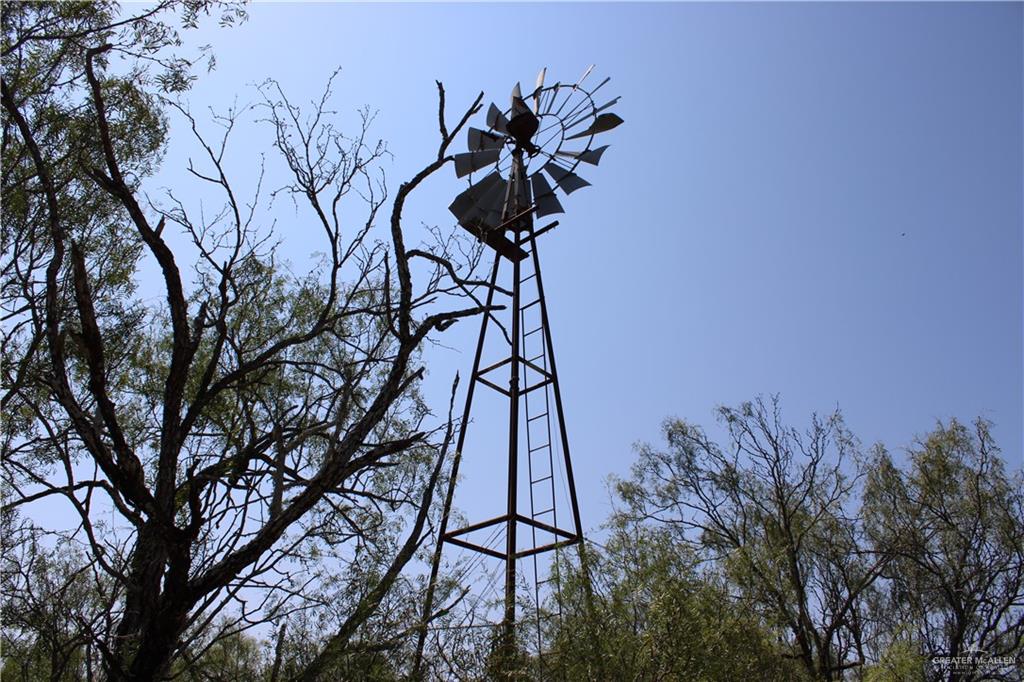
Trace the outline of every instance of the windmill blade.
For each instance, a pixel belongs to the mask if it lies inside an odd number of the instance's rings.
[[[456,176],[461,178],[475,171],[497,162],[500,156],[501,150],[500,148],[478,151],[474,151],[462,153],[454,155]]]
[[[500,183],[502,176],[499,170],[495,170],[486,176],[479,182],[471,186],[470,190],[474,198],[478,200],[483,196],[496,184]]]
[[[476,128],[470,127],[468,130],[468,147],[470,151],[479,151],[500,148],[504,141],[502,137]]]
[[[491,230],[499,226],[503,219],[503,211],[508,190],[508,182],[502,178],[480,198],[474,211],[471,215],[487,230]]]
[[[465,227],[483,229],[492,229],[501,223],[504,201],[507,190],[507,182],[496,173],[494,182],[489,184],[487,189],[471,198],[468,208],[465,208],[465,204],[460,204],[459,208],[464,208],[464,213],[459,217],[459,223]]]
[[[503,133],[507,132],[507,125],[508,121],[500,109],[493,103],[489,107],[486,119],[488,126],[494,130]]]
[[[471,186],[457,196],[449,207],[449,209],[460,223],[465,219],[475,210],[480,199],[496,184],[502,180],[501,175],[498,171],[494,171],[477,183]]]
[[[563,87],[560,82],[556,82],[556,84],[550,89],[546,105],[544,109],[544,115],[551,113],[560,91]]]
[[[611,77],[609,76],[603,80],[595,87],[590,92],[591,97],[603,86],[610,81]]]
[[[598,113],[616,104],[620,101],[621,97],[622,96],[618,96],[601,106],[596,108],[593,113]]]
[[[496,170],[460,194],[449,208],[457,217],[459,225],[468,231],[478,240],[488,245],[500,254],[510,260],[519,261],[527,257],[527,253],[494,228],[501,224],[501,212],[507,185]],[[480,203],[487,203],[498,206],[498,210],[484,210]],[[491,197],[497,197],[496,204]]]
[[[583,74],[578,80],[573,87],[574,89],[580,86],[581,84],[587,77],[592,71],[595,67],[595,64],[591,64],[586,70]]]
[[[572,127],[589,116],[596,115],[597,112],[606,108],[611,105],[606,104],[596,109],[587,110],[587,103],[592,105],[593,101],[593,95],[606,83],[610,81],[610,77],[606,77],[600,84],[591,91],[586,98],[582,98],[572,109],[563,116],[563,120],[566,122],[565,127],[567,129]]]
[[[566,86],[569,93],[556,112],[555,116],[560,115],[566,104],[570,102],[572,98],[572,93],[576,91],[585,78],[591,73],[595,65],[591,64],[577,82],[571,87]],[[585,102],[581,101],[576,103],[570,111],[563,119],[567,118],[579,109]],[[607,77],[598,87],[609,80]]]
[[[502,215],[500,211],[489,211],[485,210],[479,206],[475,205],[458,221],[461,226],[471,229],[476,234],[492,230],[501,224],[502,220]]]
[[[578,152],[574,151],[557,151],[555,155],[576,159],[579,161],[593,165],[598,165],[601,157],[606,149],[610,146],[606,145],[601,147]]]
[[[496,230],[497,227],[502,224],[502,215],[500,211],[488,211],[482,214],[481,223],[485,226],[487,230]]]
[[[577,175],[559,166],[552,161],[544,165],[542,170],[546,172],[566,194],[570,194],[575,191],[591,184]]]
[[[564,138],[568,140],[576,139],[599,133],[609,131],[624,122],[619,116],[613,113],[606,113],[600,115],[587,129],[580,133]]]
[[[533,109],[534,113],[539,113],[540,105],[541,91],[542,91],[546,74],[546,67],[542,68],[537,77],[534,92],[534,105]]]
[[[566,129],[571,128],[583,120],[590,116],[595,116],[602,111],[611,107],[618,103],[622,97],[615,97],[614,99],[590,111],[584,110],[578,112],[574,111],[566,115]]]
[[[535,214],[538,218],[553,214],[565,212],[546,179],[539,171],[530,176],[531,183],[536,204],[536,210]]]
[[[478,200],[477,205],[480,210],[486,213],[493,213],[497,214],[499,222],[504,205],[508,183],[505,179],[499,176],[498,181],[483,194]],[[494,225],[498,225],[497,221]]]

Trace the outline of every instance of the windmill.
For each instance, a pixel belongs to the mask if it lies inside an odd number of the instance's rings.
[[[597,166],[608,146],[595,146],[595,137],[620,125],[624,121],[610,110],[620,99],[599,100],[598,93],[610,78],[589,89],[585,84],[593,65],[574,83],[545,84],[546,68],[539,73],[533,90],[524,95],[519,83],[513,88],[508,109],[491,104],[486,115],[487,129],[468,128],[468,151],[454,156],[455,174],[469,183],[448,207],[460,225],[495,252],[485,306],[491,309],[497,292],[508,297],[504,324],[497,313],[484,314],[456,446],[456,455],[445,501],[424,610],[424,621],[431,611],[441,553],[447,544],[504,562],[503,641],[511,647],[516,627],[517,562],[530,558],[533,565],[533,595],[537,609],[537,655],[541,655],[540,607],[542,584],[552,581],[537,559],[544,554],[581,542],[582,530],[536,240],[557,225],[557,221],[536,229],[534,220],[564,212],[558,193],[568,195],[590,184],[578,174],[583,165]],[[507,470],[503,513],[453,529],[448,527],[452,502],[474,410],[474,399],[478,385],[506,400]],[[419,676],[426,627],[420,631],[415,667]],[[497,286],[502,265],[511,266],[509,287]],[[499,338],[497,351],[487,341]],[[491,443],[486,454],[493,457],[495,448]]]

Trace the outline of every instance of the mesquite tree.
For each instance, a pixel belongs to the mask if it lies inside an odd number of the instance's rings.
[[[730,438],[726,445],[718,445],[698,426],[679,420],[666,421],[664,429],[668,447],[662,450],[643,445],[631,479],[618,483],[630,519],[664,525],[684,544],[694,546],[726,575],[745,604],[758,612],[785,636],[794,656],[812,679],[835,680],[866,663],[867,630],[865,624],[868,596],[889,559],[865,542],[863,525],[849,506],[859,475],[845,472],[846,460],[856,459],[858,445],[837,411],[824,418],[814,417],[806,432],[784,425],[777,396],[718,410]]]
[[[258,117],[269,132],[269,158],[289,179],[281,186],[244,195],[230,179],[231,136],[246,110],[217,116],[219,135],[210,140],[181,97],[191,79],[171,17],[187,28],[215,9],[225,24],[242,18],[239,8],[200,0],[167,1],[128,17],[111,4],[5,4],[3,23],[3,349],[5,604],[12,613],[34,614],[41,600],[29,599],[41,557],[59,555],[68,567],[48,574],[47,594],[90,592],[68,616],[74,631],[55,644],[49,674],[61,677],[61,665],[112,679],[151,680],[188,666],[202,652],[252,626],[307,608],[326,613],[318,646],[289,675],[303,680],[324,677],[380,613],[427,531],[433,492],[442,473],[452,418],[434,418],[416,392],[424,371],[418,352],[430,336],[483,311],[470,274],[476,258],[438,231],[435,247],[411,248],[402,212],[409,194],[449,161],[448,146],[479,106],[479,97],[449,129],[440,82],[437,154],[390,198],[378,162],[386,148],[369,138],[369,116],[353,136],[335,128],[328,107],[330,86],[312,111],[300,112],[273,82],[260,87]],[[170,119],[191,127],[198,152],[187,178],[220,193],[222,210],[202,212],[187,200],[189,186],[154,199],[141,190],[165,146]],[[278,239],[315,239],[323,258],[306,274],[295,274],[278,261]],[[270,197],[293,196],[298,208],[286,233],[263,212]],[[144,298],[137,292],[145,266],[157,273],[160,296]],[[31,631],[15,628],[6,635],[9,646]]]
[[[940,662],[931,669],[931,679],[965,682],[972,680],[1021,680],[1020,654],[1024,637],[1024,477],[1020,471],[1008,472],[986,421],[977,419],[971,427],[956,420],[940,425],[908,450],[906,467],[898,467],[884,448],[876,448],[865,492],[864,513],[874,545],[893,557],[884,575],[889,607],[880,611],[887,627],[887,640],[919,651],[924,658]],[[1016,665],[991,665],[983,657],[1016,661]],[[961,657],[967,660],[956,665],[942,664],[943,659]]]

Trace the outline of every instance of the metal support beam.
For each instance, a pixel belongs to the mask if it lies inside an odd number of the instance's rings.
[[[511,331],[512,343],[510,356],[515,360],[511,363],[509,386],[510,407],[509,411],[507,501],[507,515],[505,583],[503,632],[504,644],[509,661],[515,645],[516,564],[517,540],[518,451],[519,407],[520,347],[521,261],[515,260],[513,266],[512,325]],[[510,214],[518,214],[520,208],[516,202],[521,184],[525,182],[521,149],[517,148],[513,154],[511,175],[503,220],[507,220]]]
[[[503,658],[513,660],[516,644],[516,623],[517,561],[533,556],[535,573],[537,555],[579,543],[582,533],[557,374],[552,351],[551,336],[536,244],[537,236],[555,227],[557,221],[535,232],[532,213],[517,204],[518,186],[526,182],[522,150],[515,150],[507,187],[501,225],[515,231],[510,244],[533,259],[511,258],[511,305],[504,315],[511,314],[511,326],[508,330],[493,312],[488,311],[483,317],[456,445],[456,452],[441,519],[438,544],[433,557],[414,664],[413,679],[423,679],[422,657],[428,621],[432,612],[434,595],[442,551],[446,543],[504,561],[504,599],[499,644]],[[505,512],[499,516],[448,531],[448,523],[477,382],[508,398],[507,427],[507,480]],[[559,501],[555,498],[553,454],[557,445],[561,445],[571,504],[572,526],[563,528],[559,522]],[[508,354],[482,367],[482,358],[490,325],[498,327],[508,344]],[[468,534],[505,524],[505,545],[502,551],[471,540]],[[521,446],[524,470],[529,465],[530,505],[528,514],[519,514],[518,486]],[[558,435],[552,434],[548,407],[531,419],[531,399],[526,396],[543,388],[541,404],[546,405],[553,392],[555,416],[558,422]],[[502,256],[499,252],[495,257],[485,306],[490,308],[493,303]],[[540,417],[548,418],[547,435],[540,444],[530,442],[530,422],[541,424]],[[535,484],[551,486],[550,503],[534,499]],[[524,524],[532,541],[523,550],[518,547],[517,525]],[[545,474],[534,480],[534,456],[549,458]],[[531,310],[535,314],[539,306],[540,326],[525,327],[524,311]],[[541,340],[542,348],[536,356],[527,358],[523,347]],[[493,372],[507,365],[509,369],[507,389]],[[523,300],[523,286],[532,281],[537,293]],[[525,442],[520,442],[520,423],[526,427]],[[538,531],[549,534],[544,540],[537,536]],[[532,264],[533,272],[523,270]]]

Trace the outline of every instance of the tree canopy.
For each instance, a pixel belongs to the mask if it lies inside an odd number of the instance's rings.
[[[700,427],[676,418],[664,424],[665,448],[642,445],[631,478],[618,482],[624,520],[669,537],[676,553],[690,552],[731,595],[719,603],[734,605],[773,634],[777,654],[763,657],[763,661],[796,661],[807,679],[938,680],[1021,679],[1021,638],[1024,633],[1024,484],[1021,472],[1007,473],[991,436],[989,423],[979,420],[970,428],[955,420],[939,425],[908,452],[903,467],[880,445],[865,453],[837,410],[825,418],[814,416],[806,430],[786,425],[778,396],[718,409],[728,440],[720,446]],[[791,669],[775,679],[793,679]],[[951,664],[948,659],[971,659]]]
[[[428,337],[484,310],[458,273],[473,265],[450,257],[450,239],[418,249],[407,246],[402,214],[406,198],[430,175],[452,160],[446,151],[480,101],[450,123],[440,83],[438,152],[391,196],[378,162],[386,147],[370,137],[368,116],[357,133],[336,129],[328,111],[330,84],[316,109],[303,116],[275,83],[261,87],[261,113],[281,167],[292,179],[274,191],[293,195],[304,207],[297,219],[326,256],[306,273],[295,274],[278,261],[275,226],[265,215],[266,189],[243,198],[225,168],[238,111],[216,115],[220,136],[209,140],[181,97],[193,78],[178,35],[213,13],[226,25],[245,18],[234,3],[168,0],[138,11],[108,3],[18,3],[3,6],[4,457],[5,593],[15,628],[5,640],[13,657],[48,656],[51,677],[87,671],[111,679],[154,679],[173,673],[202,655],[246,648],[245,631],[309,609],[323,621],[314,645],[290,677],[320,680],[358,654],[361,633],[390,637],[409,627],[409,609],[388,604],[407,579],[401,573],[424,539],[451,429],[451,416],[434,416],[418,396],[419,351]],[[186,168],[192,181],[219,191],[223,209],[210,215],[171,192],[161,201],[142,192],[141,182],[160,162],[172,115],[192,129],[201,160]],[[143,263],[155,263],[163,295],[154,301],[137,296]],[[52,617],[54,595],[72,595],[69,619],[40,634],[36,625]],[[63,522],[40,524],[28,510],[62,500]],[[363,201],[363,218],[342,218],[341,204]],[[127,65],[113,68],[114,53]]]

